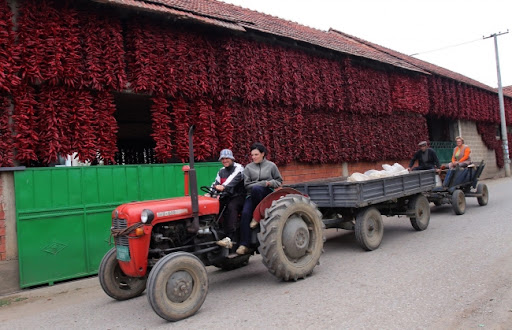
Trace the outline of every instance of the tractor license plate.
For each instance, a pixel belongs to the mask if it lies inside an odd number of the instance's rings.
[[[117,259],[121,261],[130,261],[129,247],[125,246],[116,246],[117,255]]]

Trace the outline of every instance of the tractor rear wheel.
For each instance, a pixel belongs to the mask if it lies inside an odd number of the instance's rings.
[[[189,253],[183,252],[176,252],[165,256],[158,261],[149,274],[147,286],[147,293],[149,302],[154,311],[162,318],[169,321],[177,321],[194,315],[202,305],[206,297],[208,290],[208,280],[206,268],[200,260],[195,256]]]
[[[412,216],[410,216],[410,220],[411,224],[415,230],[419,231],[423,231],[428,227],[430,219],[430,208],[428,199],[424,195],[420,194],[413,197],[409,203],[409,209],[415,214]]]
[[[116,300],[125,300],[133,298],[142,294],[146,287],[147,277],[137,278],[139,277],[131,277],[124,274],[119,265],[116,255],[116,248],[113,248],[107,252],[101,261],[98,273],[100,284],[105,293]]]
[[[380,245],[383,237],[384,229],[381,213],[374,207],[368,207],[358,212],[356,217],[355,228],[355,233],[356,239],[360,246],[367,251],[371,251],[377,249]]]
[[[314,203],[307,197],[297,194],[290,194],[273,201],[271,207],[267,209],[265,219],[260,222],[260,230],[258,237],[260,243],[259,251],[269,272],[278,278],[287,281],[300,279],[310,275],[317,264],[323,251],[324,235],[324,226],[321,214]]]
[[[456,189],[453,193],[451,199],[452,207],[456,215],[461,215],[465,213],[466,205],[465,196],[463,191],[459,189]]]
[[[481,183],[479,183],[476,190],[477,194],[481,194],[481,197],[477,197],[478,204],[481,206],[483,206],[487,205],[489,197],[488,189],[486,185]]]

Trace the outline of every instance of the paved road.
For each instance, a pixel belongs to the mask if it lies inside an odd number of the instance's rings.
[[[372,252],[364,252],[357,246],[353,232],[328,230],[324,253],[312,276],[304,280],[289,283],[277,281],[264,267],[259,256],[251,258],[248,267],[226,273],[209,266],[210,289],[206,301],[195,316],[177,323],[168,323],[158,317],[149,306],[145,295],[125,302],[114,301],[103,293],[95,277],[28,291],[15,295],[0,297],[0,305],[10,303],[0,307],[0,329],[69,329],[73,328],[102,329],[166,329],[170,328],[221,329],[247,328],[274,329],[326,329],[330,328],[377,329],[512,329],[512,178],[487,181],[490,192],[489,206],[480,207],[474,198],[467,200],[467,210],[464,216],[454,216],[450,206],[432,207],[430,227],[424,232],[415,232],[406,217],[384,218],[385,232],[382,247]]]

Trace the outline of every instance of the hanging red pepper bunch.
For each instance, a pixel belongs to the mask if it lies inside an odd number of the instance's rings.
[[[65,111],[67,116],[67,121],[61,123],[62,127],[61,129],[63,136],[70,136],[69,145],[62,145],[62,152],[66,153],[69,149],[69,153],[76,151],[79,160],[92,162],[96,159],[98,150],[97,145],[98,140],[97,137],[99,132],[97,130],[98,125],[97,116],[93,107],[93,98],[89,91],[85,90],[72,90],[70,89],[65,92],[63,103],[64,107],[59,111]]]
[[[118,125],[114,115],[116,108],[114,98],[111,92],[104,91],[97,93],[92,106],[97,119],[96,118],[97,126],[97,150],[106,164],[115,164],[115,155],[118,150],[116,142],[117,140]]]
[[[295,104],[296,100],[296,82],[294,79],[294,75],[296,78],[297,72],[294,66],[296,66],[290,50],[281,47],[277,48],[278,56],[277,60],[278,66],[280,70],[279,75],[281,77],[280,96],[280,100],[284,105],[289,106]]]
[[[466,85],[461,83],[457,83],[456,87],[457,91],[458,107],[459,111],[458,116],[459,119],[471,120],[471,114],[473,106],[471,103],[471,92],[470,88]]]
[[[316,79],[320,79],[320,81],[315,83],[316,87],[314,85],[313,96],[314,104],[319,104],[326,108],[338,111],[344,110],[345,106],[346,96],[344,90],[345,85],[343,76],[341,63],[335,60],[321,58],[318,61]]]
[[[217,134],[217,150],[215,150],[215,155],[221,151],[218,149],[233,149],[234,145],[234,134],[235,128],[233,122],[233,111],[232,107],[229,103],[226,102],[222,103],[218,103],[214,105],[216,126],[218,130],[219,134]]]
[[[506,122],[510,124],[512,124],[512,98],[508,97],[504,97],[504,105]]]
[[[188,103],[182,98],[179,98],[171,102],[172,106],[173,119],[172,121],[174,125],[175,129],[174,144],[177,156],[184,162],[188,161],[188,132],[190,124],[189,107]]]
[[[196,132],[194,136],[195,159],[202,160],[212,159],[215,150],[217,150],[217,142],[214,118],[214,111],[211,102],[199,99],[190,103],[191,117],[191,123],[196,124]]]
[[[65,3],[56,3],[50,0],[28,0],[21,3],[18,20],[18,39],[20,54],[21,77],[30,82],[37,84],[45,81],[54,87],[60,83],[76,87],[81,85],[82,69],[82,56],[79,35],[80,35],[77,11]]]
[[[0,92],[11,92],[12,88],[19,84],[19,78],[14,74],[19,69],[16,67],[17,53],[17,48],[14,41],[15,36],[13,31],[12,14],[6,0],[0,0]]]
[[[442,98],[439,96],[443,94],[442,90],[441,77],[432,75],[427,78],[428,84],[429,103],[430,105],[429,114],[438,117],[443,117],[443,105]]]
[[[37,151],[38,157],[41,162],[48,164],[57,161],[59,153],[63,158],[75,152],[78,152],[78,158],[82,161],[92,161],[96,158],[97,146],[97,133],[95,129],[98,125],[96,113],[92,106],[93,102],[93,98],[88,91],[82,90],[77,90],[64,87],[56,87],[44,85],[41,89],[37,106],[39,128],[39,145]]]
[[[458,112],[459,112],[457,100],[456,87],[456,81],[449,79],[442,79],[443,89],[443,97],[445,106],[445,110],[451,118],[458,118]]]
[[[241,50],[238,43],[238,40],[233,38],[227,38],[220,45],[222,50],[220,51],[221,56],[225,58],[225,66],[221,70],[221,82],[222,86],[219,91],[221,95],[223,95],[222,99],[229,100],[233,98],[242,99],[243,97],[244,71],[244,62],[245,58],[241,55]]]
[[[348,110],[355,113],[381,115],[382,114],[390,114],[392,110],[390,99],[390,89],[388,76],[386,72],[358,64],[350,60],[345,68],[345,73],[347,77]]]
[[[34,90],[30,85],[22,84],[13,90],[13,105],[14,105],[12,118],[15,135],[13,145],[16,150],[16,159],[22,164],[28,165],[33,161],[39,160],[35,151],[39,144],[38,121],[35,107],[37,106],[36,95]]]
[[[210,53],[206,52],[209,47],[206,39],[203,35],[196,32],[191,32],[182,30],[178,35],[182,41],[177,44],[177,80],[179,83],[179,91],[191,99],[201,97],[210,92],[209,88],[208,71],[208,66]]]
[[[6,167],[13,166],[13,155],[12,142],[13,142],[10,124],[9,123],[9,101],[6,95],[0,94],[0,167]]]
[[[317,163],[323,163],[336,162],[341,159],[343,150],[341,142],[345,138],[342,134],[343,128],[342,114],[337,114],[327,110],[322,110],[302,109],[301,117],[303,118],[302,129],[303,138],[292,142],[298,147],[296,152],[300,154],[299,160],[304,162]]]
[[[390,77],[391,99],[393,110],[395,110],[406,112],[413,112],[423,114],[427,114],[429,110],[429,100],[427,78],[421,75],[413,75],[394,71],[390,73]]]
[[[154,89],[154,84],[156,79],[155,64],[150,61],[151,54],[155,40],[153,39],[154,33],[151,33],[150,28],[146,23],[145,19],[139,17],[136,19],[132,19],[127,23],[126,42],[126,54],[128,79],[130,83],[130,88],[137,93],[151,93]]]
[[[279,103],[280,99],[280,90],[281,86],[279,74],[278,62],[278,53],[275,46],[263,43],[259,43],[259,51],[257,52],[258,60],[262,76],[259,81],[260,87],[263,93],[263,100],[271,105]]]
[[[262,58],[258,43],[241,38],[238,38],[233,46],[237,48],[236,59],[239,63],[239,68],[242,72],[244,82],[242,86],[239,87],[243,89],[243,102],[246,103],[252,104],[256,102],[262,102],[265,97],[265,82],[269,72],[265,71],[266,67],[265,65],[266,59]]]
[[[93,6],[86,6],[84,10],[80,11],[81,37],[83,41],[83,47],[85,58],[84,81],[85,86],[100,91],[111,89],[118,91],[125,89],[127,80],[126,73],[124,67],[125,57],[121,21],[119,17],[108,13],[95,10]]]
[[[62,97],[61,93],[61,89],[52,88],[48,86],[44,86],[40,92],[36,111],[39,115],[38,118],[39,145],[36,152],[40,161],[45,164],[57,161],[57,154],[62,150],[61,141],[62,143],[62,138],[60,130],[61,123],[60,114],[60,106],[59,101]]]
[[[501,140],[496,140],[496,130],[497,128],[495,124],[489,123],[477,122],[476,124],[478,133],[479,133],[482,140],[487,147],[487,148],[491,149],[495,151],[496,159],[496,165],[500,168],[504,168],[504,157],[501,145]]]
[[[151,107],[152,127],[152,136],[156,144],[155,149],[156,156],[159,162],[166,163],[172,156],[172,146],[171,137],[172,133],[171,126],[172,118],[169,109],[169,104],[164,96],[157,96],[153,98],[153,103]]]
[[[243,164],[250,162],[248,155],[249,154],[248,150],[251,144],[255,142],[264,142],[259,139],[261,135],[259,130],[260,128],[259,118],[254,115],[254,107],[252,106],[242,105],[234,100],[231,104],[232,110],[234,129],[234,138],[235,142],[233,147],[236,159]],[[267,145],[265,146],[270,150],[273,146]]]

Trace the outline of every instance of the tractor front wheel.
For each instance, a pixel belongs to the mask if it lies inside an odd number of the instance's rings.
[[[278,278],[286,281],[299,279],[310,275],[317,264],[323,251],[324,235],[324,225],[321,219],[322,217],[315,204],[307,197],[297,194],[290,194],[273,201],[271,207],[267,210],[265,219],[260,222],[260,230],[258,237],[260,243],[259,251],[269,272]]]
[[[200,260],[195,256],[189,253],[183,252],[176,252],[165,256],[158,261],[150,272],[147,285],[147,293],[149,302],[154,311],[162,318],[169,321],[177,321],[192,316],[199,310],[203,303],[208,292],[208,280],[206,268]]]
[[[116,255],[116,249],[113,248],[107,252],[101,261],[98,274],[100,284],[105,293],[116,300],[125,300],[133,298],[142,294],[146,287],[147,278],[145,277],[140,278],[136,277],[131,277],[124,274],[119,265]]]

